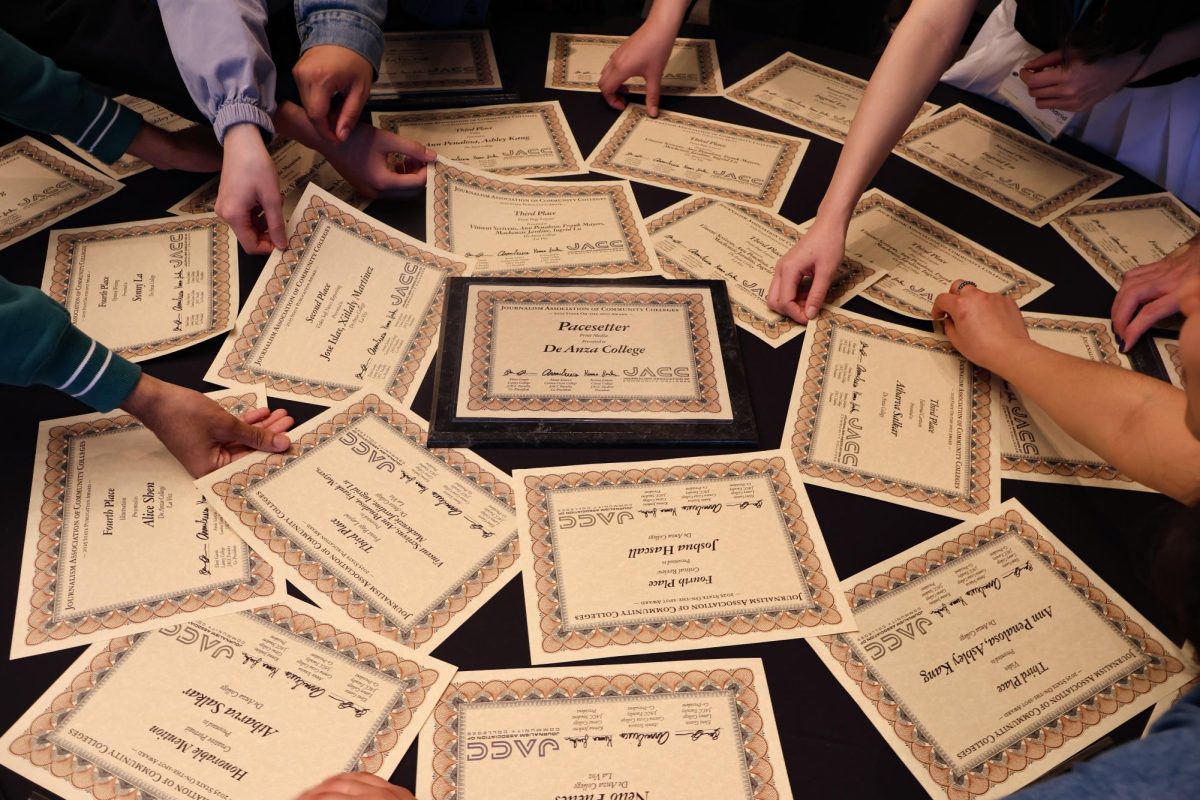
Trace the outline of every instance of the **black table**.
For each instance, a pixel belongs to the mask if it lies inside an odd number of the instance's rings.
[[[687,652],[685,658],[759,657],[764,660],[788,770],[796,793],[838,797],[925,798],[925,792],[803,640]],[[1113,291],[1052,228],[1033,226],[897,157],[890,157],[872,185],[1056,284],[1027,307],[1027,311],[1108,317]],[[1161,495],[1005,480],[1003,498],[1016,497],[1129,602],[1171,635],[1171,616],[1154,597],[1149,576],[1149,558],[1154,532],[1162,529],[1179,507]],[[839,576],[848,577],[956,524],[952,519],[819,487],[808,489]],[[15,604],[38,421],[89,412],[78,402],[46,388],[20,390],[0,387],[0,406],[12,424],[2,451],[4,480],[0,481],[0,583],[10,611]],[[599,28],[538,27],[532,26],[491,31],[505,88],[518,90],[522,101],[559,99],[584,155],[591,151],[617,116],[597,94],[548,90],[543,87],[549,30],[630,34],[636,20],[614,21]],[[519,578],[473,616],[433,654],[466,670],[530,666]],[[812,139],[781,213],[798,223],[813,217],[842,146],[721,98],[663,97],[662,108]],[[775,349],[739,330],[760,437],[758,446],[740,451],[779,447],[802,340]],[[788,50],[866,79],[875,65],[868,60],[782,39],[685,27],[683,35],[716,37],[724,83],[729,86]],[[164,210],[209,177],[149,171],[128,179],[123,191],[58,223],[71,228],[167,216]],[[503,469],[728,453],[711,448],[643,449],[491,449],[479,449],[481,455]],[[3,663],[0,684],[10,686],[0,701],[0,723],[6,730],[79,655],[76,649]],[[201,379],[220,346],[217,338],[142,364],[151,375],[206,391],[214,389]],[[0,273],[16,282],[39,286],[49,233],[41,232],[0,252]],[[422,200],[375,202],[366,212],[419,239],[425,239]],[[1158,187],[1087,147],[1067,140],[1063,149],[1126,176],[1100,195],[1108,198],[1159,191]],[[930,99],[944,107],[962,101],[1007,124],[1033,132],[1015,112],[940,84]],[[634,183],[642,214],[647,217],[683,198],[678,192]],[[905,325],[921,325],[858,297],[847,305],[850,310]],[[0,797],[25,800],[33,789],[10,770],[1,770]],[[241,295],[244,302],[266,259],[240,254]],[[395,773],[395,783],[415,785],[415,745]],[[1147,713],[1118,728],[1111,740],[1123,741],[1140,735]],[[429,417],[432,370],[413,403],[414,411]],[[287,403],[299,424],[324,409]],[[611,663],[669,660],[677,654],[610,659]],[[12,613],[2,612],[0,642],[10,642]],[[8,127],[0,131],[0,143],[20,135]],[[375,111],[399,107],[395,102],[371,106]]]

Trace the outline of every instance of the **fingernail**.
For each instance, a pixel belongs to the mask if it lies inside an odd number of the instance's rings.
[[[424,158],[427,163],[430,162],[436,161],[437,155],[435,151],[426,147]]]
[[[1125,343],[1122,336],[1121,336],[1114,331],[1114,337],[1120,349],[1123,353],[1125,350]]]
[[[818,313],[818,308],[813,305],[809,305],[805,310],[806,315],[810,320],[816,317]]]
[[[282,451],[288,449],[291,443],[289,438],[281,434],[276,434],[272,440],[272,446],[277,451]]]

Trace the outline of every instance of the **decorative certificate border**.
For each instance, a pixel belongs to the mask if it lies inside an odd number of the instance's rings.
[[[699,292],[672,292],[668,290],[653,292],[589,292],[510,289],[512,290],[479,290],[472,343],[468,407],[472,411],[513,411],[578,412],[583,411],[636,414],[644,412],[697,413],[720,413],[723,403],[716,374],[703,297]],[[548,396],[501,396],[492,393],[496,344],[495,340],[497,307],[504,305],[535,305],[539,304],[622,307],[653,306],[658,307],[683,306],[690,333],[692,367],[695,375],[690,398],[624,397],[572,397],[568,399]]]
[[[600,92],[597,83],[571,80],[568,71],[571,44],[594,44],[617,47],[628,40],[628,36],[558,33],[551,33],[549,60],[545,84],[546,88],[566,90]],[[720,69],[716,57],[716,44],[714,39],[694,39],[677,37],[674,41],[674,46],[694,51],[700,69],[700,86],[673,84],[664,78],[660,90],[663,95],[721,95],[723,91]]]
[[[587,159],[588,166],[594,171],[625,177],[689,193],[703,194],[742,203],[749,203],[775,209],[780,206],[808,145],[808,140],[710,120],[680,113],[661,110],[657,118],[651,118],[642,105],[630,104]],[[673,121],[692,128],[727,135],[735,135],[741,139],[776,146],[778,153],[762,189],[756,193],[740,192],[685,178],[666,175],[646,169],[613,163],[618,151],[639,125]]]
[[[113,639],[92,658],[87,668],[76,676],[68,689],[54,698],[43,713],[35,717],[25,732],[11,741],[8,752],[18,757],[83,791],[90,791],[95,800],[150,800],[154,796],[127,778],[117,777],[93,762],[57,747],[50,737],[120,666],[121,662],[149,636],[161,634],[195,641],[200,634],[194,627],[176,626]],[[242,613],[286,637],[303,640],[310,647],[327,649],[331,658],[350,660],[388,676],[400,685],[398,701],[385,713],[383,723],[373,736],[361,743],[351,760],[355,771],[376,773],[383,767],[390,751],[399,743],[405,730],[415,721],[414,711],[425,703],[427,690],[437,684],[439,672],[402,657],[282,604],[277,604]]]
[[[84,189],[84,194],[67,200],[32,217],[9,227],[0,226],[0,249],[40,230],[56,221],[96,202],[121,189],[123,185],[100,174],[83,165],[69,161],[43,146],[31,137],[26,136],[0,148],[0,160],[13,156],[24,157],[58,174],[64,180]]]
[[[395,626],[377,605],[359,594],[354,587],[343,583],[318,560],[303,550],[248,499],[247,495],[257,484],[303,457],[310,451],[338,435],[364,417],[375,416],[415,445],[425,449],[448,468],[510,508],[514,507],[512,488],[506,482],[477,463],[469,450],[426,448],[427,434],[424,429],[378,395],[366,394],[358,401],[294,442],[290,450],[258,461],[213,485],[214,502],[221,502],[238,517],[254,537],[311,583],[322,594],[369,630],[415,649],[427,642],[516,561],[519,549],[516,532],[504,539],[478,568],[447,589],[430,609],[408,627]]]
[[[892,329],[871,321],[853,318],[826,310],[809,329],[807,336],[812,337],[808,363],[799,365],[805,371],[797,376],[799,397],[790,439],[785,428],[785,449],[789,446],[801,474],[883,496],[879,499],[900,498],[930,511],[944,510],[962,515],[984,511],[997,502],[998,479],[994,489],[990,466],[992,453],[991,391],[992,377],[988,371],[971,365],[971,446],[969,452],[969,491],[965,494],[952,494],[930,487],[816,462],[810,456],[835,327],[844,328],[876,338],[935,353],[958,354],[949,341],[922,334]]]
[[[472,705],[486,703],[550,703],[575,700],[636,697],[672,694],[720,693],[729,697],[736,712],[748,786],[747,800],[779,800],[782,795],[776,784],[776,770],[773,766],[766,731],[768,713],[760,707],[760,693],[766,689],[756,686],[754,670],[745,668],[656,672],[597,675],[582,678],[571,676],[560,678],[546,677],[450,683],[434,710],[429,728],[432,732],[433,754],[421,759],[433,767],[432,800],[457,800],[459,793],[460,760],[466,757],[465,746],[459,742],[460,714]]]
[[[577,145],[557,100],[535,103],[488,106],[473,108],[436,110],[417,112],[377,112],[373,115],[376,126],[398,133],[407,126],[453,121],[457,122],[488,121],[521,115],[535,118],[545,129],[554,151],[553,162],[544,164],[523,166],[497,166],[486,170],[494,175],[533,177],[583,174],[587,172]]]
[[[1029,732],[1024,738],[961,776],[954,776],[949,760],[877,674],[857,655],[846,633],[819,637],[829,653],[874,709],[867,714],[880,719],[895,732],[894,747],[906,747],[951,800],[967,800],[985,794],[1070,741],[1184,669],[1183,665],[1088,578],[1087,573],[1065,556],[1015,508],[978,524],[941,545],[854,586],[845,595],[852,608],[859,608],[951,563],[956,559],[1005,536],[1017,536],[1110,625],[1118,636],[1130,640],[1147,655],[1146,661],[1129,673],[1113,669],[1107,686],[1071,710]]]
[[[433,46],[437,43],[466,42],[471,49],[474,72],[470,77],[449,77],[441,79],[403,80],[386,72],[371,88],[371,97],[385,97],[407,93],[434,90],[500,89],[501,84],[489,30],[461,30],[454,31],[385,32],[385,60],[388,47],[392,42],[415,41]]]
[[[533,571],[530,576],[537,590],[542,652],[550,654],[632,644],[705,639],[836,624],[842,621],[808,526],[783,458],[678,465],[667,469],[659,468],[557,473],[526,477],[525,485]],[[598,623],[590,627],[568,627],[562,619],[560,591],[553,532],[550,526],[549,496],[555,490],[628,485],[646,485],[763,476],[770,481],[780,516],[794,548],[796,574],[808,597],[790,608],[715,615],[702,611],[676,619],[614,625]],[[587,653],[578,653],[576,657],[587,658]]]
[[[800,231],[775,215],[754,207],[730,204],[712,197],[696,197],[671,208],[646,222],[647,231],[652,235],[717,203],[729,205],[738,213],[752,218],[755,222],[771,229],[795,243],[802,235]],[[826,300],[826,306],[837,306],[862,292],[873,283],[883,277],[885,273],[871,266],[847,259],[843,261],[842,266],[828,290]],[[764,318],[758,311],[738,302],[730,293],[730,303],[733,316],[746,328],[758,334],[772,345],[777,345],[803,331],[805,327],[786,317],[775,319]],[[681,279],[705,279],[689,271],[685,266],[672,260],[668,254],[658,251],[660,265],[669,276]]]
[[[164,221],[151,224],[100,230],[68,231],[60,233],[56,238],[52,273],[47,293],[61,305],[68,306],[77,251],[80,246],[91,242],[112,241],[179,231],[193,232],[202,230],[208,232],[209,244],[211,305],[209,323],[205,329],[188,334],[127,346],[114,351],[127,358],[142,360],[158,354],[176,350],[229,329],[235,309],[235,288],[231,288],[234,264],[231,255],[229,227],[217,216]]]
[[[332,224],[381,248],[419,262],[422,267],[442,272],[446,277],[463,274],[467,269],[464,264],[427,252],[373,226],[370,218],[362,220],[318,196],[312,196],[289,240],[288,249],[282,253],[253,306],[243,308],[240,331],[235,326],[229,353],[216,375],[222,379],[240,384],[262,383],[275,392],[311,397],[313,402],[328,404],[346,399],[359,388],[307,380],[296,376],[279,375],[252,367],[248,360],[263,333],[270,328],[278,304],[286,294],[291,277],[313,235],[322,223]],[[402,403],[413,388],[414,379],[420,374],[427,354],[435,347],[435,339],[440,326],[445,290],[444,280],[423,315],[420,326],[410,341],[388,384],[388,393]]]
[[[1161,339],[1154,336],[1153,340],[1157,351],[1163,364],[1166,377],[1172,384],[1181,389],[1185,389],[1185,377],[1182,358],[1177,340]]]
[[[893,150],[896,154],[965,189],[1011,213],[1036,225],[1041,226],[1096,193],[1120,179],[1120,175],[1104,170],[989,118],[964,105],[959,104],[937,114],[926,121],[911,128],[903,135]],[[1084,175],[1076,183],[1066,190],[1043,201],[1032,208],[1025,207],[987,185],[932,159],[910,146],[929,134],[959,122],[963,122],[983,129],[1018,148],[1035,151],[1065,168]]]
[[[548,201],[561,197],[604,197],[608,199],[620,224],[622,237],[631,257],[617,262],[603,260],[588,264],[521,268],[509,270],[488,271],[486,275],[558,277],[582,277],[606,274],[617,275],[658,274],[657,264],[642,233],[641,216],[626,182],[589,182],[579,183],[507,181],[487,174],[474,173],[455,165],[439,160],[429,172],[431,184],[427,189],[427,240],[437,247],[452,252],[456,252],[451,229],[451,191],[454,184],[527,197],[545,197]]]
[[[85,614],[68,617],[55,616],[55,601],[59,575],[64,504],[67,491],[69,450],[74,440],[141,429],[143,424],[129,414],[122,415],[51,428],[45,452],[42,497],[38,528],[37,558],[30,588],[30,606],[26,620],[24,644],[30,647],[104,630],[118,631],[122,626],[156,620],[166,621],[175,615],[271,595],[275,592],[273,569],[249,548],[245,574],[240,579],[202,586],[177,594],[130,600]],[[258,405],[259,397],[253,394],[220,398],[217,402],[231,414],[239,414]]]

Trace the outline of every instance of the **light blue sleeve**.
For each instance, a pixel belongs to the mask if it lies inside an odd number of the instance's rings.
[[[312,47],[319,45],[336,45],[353,50],[369,62],[378,74],[384,46],[384,39],[381,27],[386,17],[388,4],[386,0],[295,0],[294,5],[297,29],[301,44],[301,55]]]

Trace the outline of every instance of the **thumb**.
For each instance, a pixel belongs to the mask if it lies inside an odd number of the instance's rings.
[[[291,444],[290,438],[282,433],[275,433],[265,427],[250,425],[235,417],[231,433],[233,441],[261,451],[270,452],[282,452],[288,449]]]
[[[1026,63],[1022,68],[1026,70],[1036,71],[1050,67],[1061,65],[1064,61],[1064,54],[1062,50],[1056,50],[1042,55]]]
[[[355,83],[344,97],[337,125],[337,137],[339,141],[346,141],[357,122],[365,105],[368,91],[363,83]]]
[[[653,75],[646,76],[646,104],[648,113],[652,117],[657,117],[659,112],[659,106],[661,83],[661,70]]]
[[[287,239],[284,228],[282,209],[282,198],[278,191],[272,193],[267,197],[261,198],[261,203],[267,225],[268,234],[274,247],[280,250],[285,250],[287,246]]]

